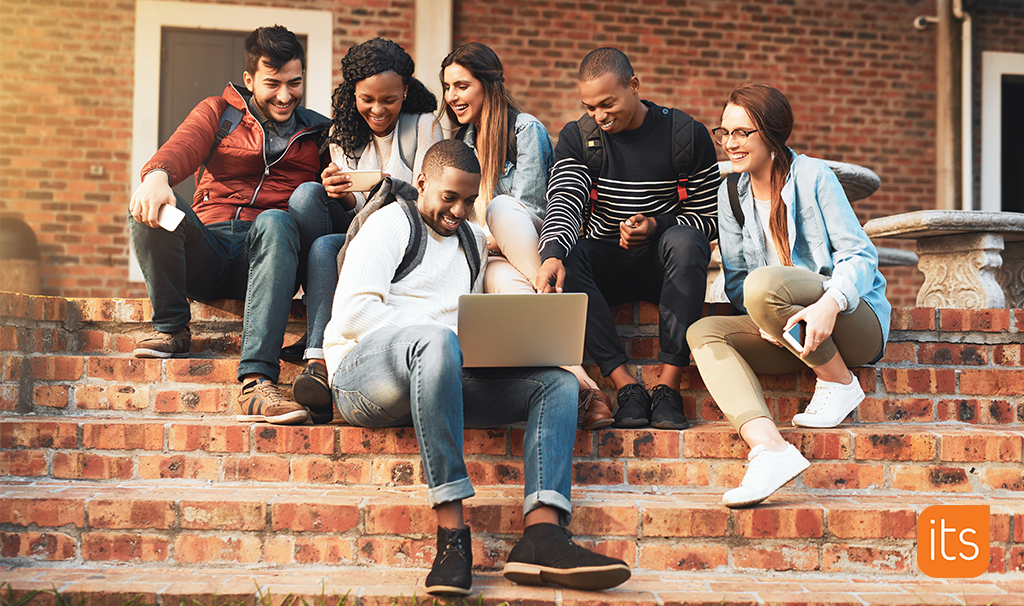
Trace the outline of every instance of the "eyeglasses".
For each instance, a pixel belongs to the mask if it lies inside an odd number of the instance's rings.
[[[742,146],[746,143],[749,136],[760,129],[749,130],[737,129],[730,132],[723,128],[719,127],[712,130],[711,133],[715,139],[720,145],[725,146],[731,136],[735,137],[737,144]]]

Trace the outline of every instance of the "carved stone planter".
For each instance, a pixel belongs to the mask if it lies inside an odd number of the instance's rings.
[[[1024,306],[1024,214],[999,212],[928,210],[869,220],[864,227],[868,237],[913,239],[917,241],[918,267],[926,278],[917,296],[917,305],[924,307],[979,309]]]

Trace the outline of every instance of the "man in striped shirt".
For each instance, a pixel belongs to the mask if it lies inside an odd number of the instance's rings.
[[[538,292],[585,292],[589,297],[585,346],[605,376],[610,376],[619,391],[615,427],[642,427],[649,423],[658,428],[683,429],[688,426],[678,388],[690,354],[685,335],[689,325],[701,317],[711,241],[717,237],[717,191],[720,181],[715,148],[705,126],[693,120],[689,140],[679,145],[675,126],[689,116],[639,98],[639,82],[626,55],[614,48],[599,48],[589,53],[580,64],[577,84],[583,105],[601,133],[583,141],[579,122],[569,122],[561,131],[555,153],[555,163],[547,191],[548,205],[540,240],[542,266],[534,282]],[[611,306],[638,300],[659,304],[660,359],[665,366],[651,395],[627,369],[628,358],[617,334]],[[599,174],[591,175],[588,147],[603,147]]]

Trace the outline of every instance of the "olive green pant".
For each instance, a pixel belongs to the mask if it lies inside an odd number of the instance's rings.
[[[865,304],[861,304],[851,313],[838,314],[832,334],[805,358],[800,358],[791,345],[782,338],[783,329],[789,317],[823,297],[826,277],[802,268],[771,266],[760,268],[750,273],[744,281],[744,304],[750,316],[712,316],[703,318],[689,327],[687,339],[703,380],[718,406],[737,430],[746,422],[759,417],[772,417],[755,373],[776,374],[820,366],[830,361],[839,351],[848,366],[855,367],[869,363],[876,358],[884,346],[882,329],[874,312]],[[761,337],[759,327],[784,346],[780,347]]]

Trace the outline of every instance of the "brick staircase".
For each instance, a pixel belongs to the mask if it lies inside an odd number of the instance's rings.
[[[812,461],[811,469],[760,507],[733,511],[720,506],[721,494],[741,480],[748,450],[720,414],[693,366],[681,386],[689,417],[699,422],[684,432],[649,430],[578,432],[575,450],[573,533],[588,547],[623,558],[635,569],[633,579],[614,591],[595,593],[513,586],[500,578],[500,568],[521,529],[521,429],[466,430],[467,462],[478,495],[467,502],[479,572],[474,586],[486,603],[639,604],[922,604],[943,603],[1024,604],[1024,396],[1024,310],[894,309],[886,358],[856,373],[869,397],[845,424],[831,430],[782,430]],[[433,516],[426,503],[416,440],[412,429],[371,430],[339,425],[286,427],[238,424],[233,419],[241,305],[232,300],[193,305],[193,358],[161,361],[131,358],[134,341],[150,331],[148,301],[50,298],[1,293],[0,298],[0,546],[0,579],[16,592],[55,588],[64,594],[140,594],[145,604],[178,604],[183,599],[253,602],[257,586],[276,595],[349,595],[350,604],[390,604],[398,596],[422,595],[421,580],[433,556]],[[987,572],[977,579],[934,580],[920,574],[916,560],[916,518],[924,508],[938,504],[985,504],[991,507],[991,561]],[[617,322],[640,377],[650,386],[657,377],[657,308],[645,304],[617,308]],[[761,377],[771,408],[783,425],[805,406],[814,387],[812,372]],[[298,304],[289,323],[289,342],[305,329]],[[281,383],[290,383],[301,367],[284,363]]]

